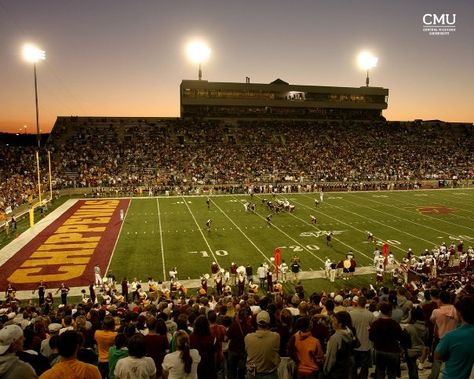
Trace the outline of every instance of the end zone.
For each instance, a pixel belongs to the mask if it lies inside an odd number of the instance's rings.
[[[41,230],[36,229],[36,234],[22,244],[18,243],[13,254],[2,266],[2,274],[0,280],[0,287],[5,288],[9,280],[17,290],[30,290],[35,288],[40,281],[44,280],[49,288],[59,287],[63,282],[72,287],[89,285],[94,280],[93,267],[98,264],[104,274],[111,256],[121,228],[120,210],[126,210],[130,204],[130,199],[79,200],[71,204],[60,216],[56,215],[52,222]],[[10,245],[4,249],[11,249]]]

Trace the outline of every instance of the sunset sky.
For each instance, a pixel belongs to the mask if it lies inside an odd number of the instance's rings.
[[[203,65],[203,80],[244,83],[246,75],[255,83],[269,83],[278,77],[292,84],[343,86],[361,86],[365,84],[365,73],[358,68],[355,62],[358,52],[366,48],[379,57],[378,67],[371,72],[371,85],[390,89],[389,108],[383,114],[390,120],[435,119],[474,122],[474,2],[467,0],[423,0],[413,1],[363,0],[357,1],[337,0],[238,0],[85,0],[75,1],[53,0],[0,0],[0,130],[17,133],[25,124],[27,133],[35,133],[33,66],[22,59],[21,50],[25,42],[35,43],[46,51],[46,60],[38,64],[40,123],[43,132],[49,132],[58,116],[179,116],[179,85],[182,79],[197,79],[197,66],[189,61],[184,53],[186,42],[195,37],[204,38],[212,49],[210,60]],[[423,15],[428,14],[456,14],[456,31],[447,36],[433,36],[423,31]]]

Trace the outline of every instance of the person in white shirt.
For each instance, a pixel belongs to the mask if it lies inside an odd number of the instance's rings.
[[[152,357],[145,357],[146,348],[144,336],[141,334],[135,334],[128,340],[128,348],[129,356],[118,360],[114,372],[116,379],[152,379],[156,378],[156,367]]]
[[[198,350],[190,348],[189,335],[184,331],[180,330],[175,334],[177,351],[167,354],[164,358],[162,365],[163,369],[163,377],[169,379],[197,379],[197,369],[198,365],[201,360]]]

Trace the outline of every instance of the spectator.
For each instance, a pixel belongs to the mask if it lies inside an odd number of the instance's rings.
[[[176,333],[176,351],[168,354],[164,358],[162,366],[163,370],[163,375],[165,379],[197,379],[197,368],[200,361],[200,355],[196,349],[190,349],[189,337],[187,333],[181,330]]]
[[[332,321],[335,332],[330,338],[328,342],[324,366],[324,378],[330,379],[349,378],[351,374],[352,366],[351,362],[353,353],[353,349],[355,345],[354,341],[355,337],[351,329],[352,329],[351,319],[349,313],[344,310],[333,315]]]
[[[109,366],[109,379],[115,379],[115,368],[118,361],[119,360],[128,356],[129,355],[127,346],[126,345],[127,341],[127,337],[122,332],[115,337],[115,344],[109,350],[109,356],[108,360]]]
[[[369,333],[370,325],[375,321],[375,316],[370,311],[366,309],[367,299],[363,295],[358,298],[357,306],[349,312],[356,335],[360,343],[360,346],[354,349],[354,363],[352,375],[353,379],[367,379],[368,377],[369,368],[372,367],[371,361],[372,351],[372,344],[369,338]],[[357,371],[360,367],[360,372]]]
[[[166,325],[163,319],[157,319],[150,315],[147,319],[147,324],[149,332],[145,337],[146,355],[152,358],[155,364],[157,373],[156,374],[157,378],[160,378],[162,373],[162,364],[164,357],[169,349],[169,344],[167,336],[167,330]]]
[[[99,356],[99,369],[101,373],[103,379],[108,378],[109,370],[108,359],[108,355],[110,347],[115,343],[115,338],[117,334],[115,331],[115,322],[112,316],[106,316],[103,321],[103,329],[97,330],[94,335],[94,338],[97,343],[97,348]]]
[[[257,326],[257,331],[246,335],[245,338],[245,348],[247,355],[246,367],[247,367],[247,379],[256,379],[264,377],[267,379],[278,379],[277,371],[280,361],[280,357],[278,353],[280,345],[280,337],[278,333],[273,332],[268,329],[270,322],[270,316],[267,311],[262,310],[258,313],[256,318]]]
[[[310,321],[309,317],[303,316],[296,321],[295,327],[297,331],[290,339],[288,350],[291,357],[296,363],[296,379],[316,379],[322,368],[322,364],[324,363],[324,354],[320,342],[311,335],[310,326]]]
[[[474,298],[472,295],[460,298],[455,305],[461,324],[460,328],[447,332],[440,341],[435,352],[435,359],[445,361],[445,366],[442,375],[443,379],[466,379],[472,376],[472,370],[474,366]]]
[[[193,331],[190,336],[190,348],[198,350],[201,360],[198,366],[198,379],[216,379],[216,353],[218,349],[217,337],[212,336],[208,319],[205,315],[200,315],[195,319]]]
[[[62,359],[51,368],[41,375],[40,379],[76,378],[93,379],[101,379],[100,373],[97,367],[93,365],[79,361],[77,358],[77,353],[82,343],[82,336],[75,331],[66,331],[58,337],[58,350]]]
[[[428,338],[428,330],[425,323],[424,317],[424,313],[420,306],[412,309],[411,314],[411,323],[406,325],[405,329],[410,339],[410,347],[406,351],[405,357],[408,368],[409,379],[418,379],[419,377],[418,372],[417,359],[426,356],[428,349],[426,345]]]
[[[388,379],[394,379],[400,375],[400,347],[402,340],[402,330],[399,324],[391,318],[392,306],[388,303],[381,303],[380,308],[381,316],[372,323],[369,332],[369,339],[374,343],[375,357],[375,366],[376,364],[375,375],[375,379],[383,379],[386,374]]]
[[[30,379],[38,378],[34,370],[31,365],[20,360],[15,354],[17,352],[22,350],[24,337],[22,329],[16,325],[7,325],[0,330],[0,375],[2,379],[15,379],[19,378]]]
[[[153,359],[145,356],[146,347],[145,343],[145,339],[143,335],[139,333],[137,333],[128,340],[128,356],[118,360],[114,372],[116,379],[156,379],[156,368]]]

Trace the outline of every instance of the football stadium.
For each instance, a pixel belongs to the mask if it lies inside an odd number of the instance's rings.
[[[214,52],[203,42],[187,45],[188,57],[198,69],[198,80],[182,79],[174,87],[177,114],[132,116],[126,109],[115,114],[81,111],[55,114],[50,132],[40,129],[41,69],[48,61],[42,48],[26,44],[22,55],[34,69],[35,127],[0,132],[0,289],[5,292],[0,303],[0,377],[51,378],[76,366],[77,377],[112,378],[272,378],[396,378],[469,378],[473,370],[474,258],[474,128],[472,122],[425,119],[398,120],[388,117],[393,99],[400,108],[399,85],[378,86],[371,77],[378,66],[378,57],[366,51],[358,55],[358,64],[364,75],[365,85],[300,82],[289,83],[284,72],[267,81],[237,80],[212,81],[202,74]],[[451,25],[449,14],[429,18],[424,15],[424,28],[431,19]],[[295,67],[286,67],[289,78],[298,69],[295,61]],[[7,14],[13,10],[3,5],[0,9]]]

